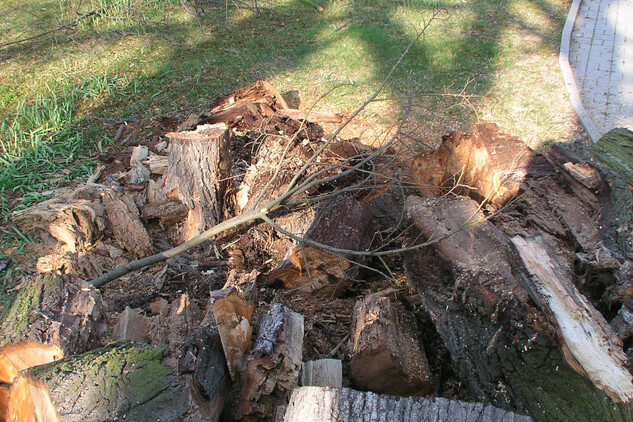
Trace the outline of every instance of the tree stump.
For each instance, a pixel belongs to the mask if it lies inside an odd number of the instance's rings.
[[[196,130],[183,132],[166,133],[170,140],[168,165],[163,181],[163,189],[169,197],[176,198],[188,207],[189,211],[182,228],[181,235],[181,241],[187,241],[217,224],[232,212],[233,200],[230,139],[227,126],[223,124],[199,126]]]

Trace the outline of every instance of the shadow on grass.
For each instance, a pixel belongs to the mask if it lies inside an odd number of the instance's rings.
[[[539,29],[512,12],[512,0],[398,1],[375,1],[328,2],[326,12],[320,13],[298,0],[276,3],[257,14],[230,10],[228,22],[223,20],[224,11],[215,11],[202,18],[200,27],[192,17],[148,24],[142,27],[131,25],[103,30],[82,30],[73,34],[57,33],[53,47],[49,38],[27,46],[16,46],[0,51],[4,59],[26,66],[56,66],[73,60],[74,50],[95,48],[95,61],[87,64],[86,75],[104,70],[113,75],[125,75],[123,86],[108,92],[101,92],[98,99],[81,97],[73,106],[84,118],[70,122],[70,127],[86,135],[85,149],[92,150],[103,137],[98,119],[131,116],[142,118],[168,113],[185,115],[192,110],[201,109],[213,98],[259,79],[282,79],[286,74],[289,80],[323,93],[332,86],[346,80],[355,80],[356,86],[338,95],[351,97],[352,101],[340,100],[349,110],[368,97],[389,72],[400,55],[416,36],[417,31],[438,7],[446,11],[430,27],[424,38],[413,46],[387,86],[386,93],[396,110],[418,108],[428,114],[436,113],[438,104],[425,102],[425,95],[431,93],[459,92],[467,85],[471,95],[486,95],[495,85],[494,77],[502,51],[504,29],[516,24],[544,41],[546,48],[557,48]],[[44,159],[36,165],[26,145],[23,157],[5,159],[2,167],[16,167],[14,161],[23,161],[19,171],[32,173],[42,182],[58,167],[47,167]],[[547,0],[525,0],[539,16],[558,29],[564,17]],[[456,109],[459,114],[447,116],[459,121],[461,128],[468,128],[477,118],[474,113]],[[66,130],[50,138],[48,148],[54,151],[56,143],[64,142]],[[100,69],[98,61],[110,54],[118,54],[117,58]],[[333,75],[325,82],[318,76],[331,66]],[[69,71],[68,80],[87,78]],[[0,189],[12,189],[16,186],[8,180]],[[35,183],[32,190],[41,190],[46,183]]]

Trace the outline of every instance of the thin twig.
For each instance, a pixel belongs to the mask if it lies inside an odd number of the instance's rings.
[[[33,36],[28,37],[14,41],[9,42],[0,44],[0,49],[13,45],[20,44],[29,41],[37,39],[58,31],[71,28],[77,25],[81,21],[89,17],[97,15],[101,15],[105,10],[104,8],[92,10],[78,17],[71,22],[64,24],[52,29]]]

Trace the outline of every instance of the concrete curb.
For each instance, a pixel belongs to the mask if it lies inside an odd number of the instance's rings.
[[[559,63],[563,76],[564,81],[569,94],[570,101],[581,123],[589,135],[593,142],[597,142],[603,135],[587,112],[582,102],[579,90],[569,62],[569,54],[571,42],[571,36],[581,2],[583,0],[573,0],[573,2],[566,20],[562,34],[560,51],[559,56]]]

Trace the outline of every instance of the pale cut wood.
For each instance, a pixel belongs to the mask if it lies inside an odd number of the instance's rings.
[[[476,124],[471,135],[458,131],[444,137],[439,148],[431,154],[420,155],[414,159],[411,170],[412,178],[423,193],[439,194],[442,184],[458,193],[471,196],[479,201],[484,200],[498,207],[503,205],[517,194],[524,179],[529,175],[551,174],[553,170],[545,158],[533,151],[516,137],[502,133],[496,124]]]
[[[286,402],[293,388],[297,385],[299,373],[301,368],[304,330],[304,321],[303,316],[290,310],[278,303],[272,306],[268,314],[263,318],[252,350],[245,363],[241,380],[241,389],[234,419],[251,421],[266,420],[273,417],[276,408]]]
[[[627,358],[622,348],[622,344],[604,318],[575,287],[570,274],[561,267],[542,239],[516,236],[512,238],[513,255],[521,269],[520,278],[529,290],[533,298],[556,325],[558,335],[567,363],[582,375],[586,375],[596,386],[604,391],[617,403],[621,402],[630,403],[633,399],[633,386],[632,377],[625,365]]]
[[[252,328],[251,323],[255,309],[256,287],[255,283],[258,272],[254,271],[251,275],[235,285],[226,286],[221,290],[211,292],[211,305],[231,377],[234,381],[238,380],[246,357],[251,347]]]
[[[353,345],[353,353],[351,361],[350,377],[355,387],[385,394],[420,396],[425,394],[431,386],[428,363],[418,337],[415,319],[412,315],[407,315],[403,309],[397,309],[388,297],[370,295],[365,300],[357,302],[354,312],[352,341]]]
[[[470,403],[440,398],[428,399],[424,398],[400,397],[381,395],[371,392],[361,392],[345,388],[302,387],[294,389],[283,419],[284,422],[341,422],[345,421],[364,422],[395,422],[414,421],[437,422],[530,422],[531,418],[480,403]]]
[[[233,202],[230,141],[228,127],[223,123],[214,125],[201,125],[196,130],[184,132],[166,133],[170,140],[168,167],[163,179],[163,189],[169,197],[178,199],[188,207],[189,211],[182,228],[181,242],[187,241],[221,222],[224,218],[231,211]]]
[[[302,365],[301,386],[329,387],[342,388],[342,361],[338,359],[321,359],[319,360],[304,362]]]

